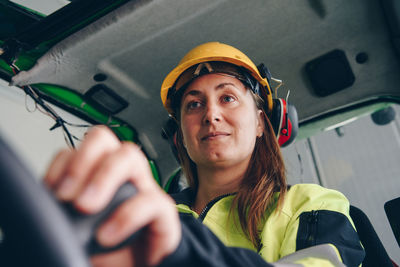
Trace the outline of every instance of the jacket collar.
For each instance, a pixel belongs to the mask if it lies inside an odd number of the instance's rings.
[[[175,200],[176,204],[184,204],[190,207],[191,207],[195,199],[195,193],[192,188],[189,187],[176,194],[171,194],[171,197]]]

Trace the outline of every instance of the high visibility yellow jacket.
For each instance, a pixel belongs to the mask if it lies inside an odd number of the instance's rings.
[[[175,257],[182,259],[186,257],[190,266],[261,266],[260,258],[266,266],[288,266],[285,264],[297,264],[304,266],[360,266],[365,254],[352,221],[349,215],[349,203],[345,196],[337,191],[324,188],[314,184],[299,184],[290,187],[286,195],[280,211],[276,209],[277,200],[267,212],[265,218],[259,227],[261,244],[261,248],[257,250],[242,231],[237,214],[229,215],[234,195],[227,195],[219,197],[210,202],[200,215],[191,210],[194,195],[189,188],[174,196],[183,226],[183,236],[178,255],[172,255],[168,260],[173,261]],[[204,229],[199,222],[206,226],[211,232]],[[184,256],[184,251],[189,254]],[[211,237],[213,235],[219,238]]]

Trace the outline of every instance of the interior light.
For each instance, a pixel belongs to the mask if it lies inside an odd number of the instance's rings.
[[[110,89],[110,88],[103,84],[97,84],[89,89],[85,94],[86,100],[100,110],[109,114],[115,114],[119,112],[127,107],[129,103],[120,96]]]

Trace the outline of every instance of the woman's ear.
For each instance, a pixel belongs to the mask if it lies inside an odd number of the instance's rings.
[[[257,137],[262,137],[262,136],[264,132],[264,126],[265,128],[264,121],[264,112],[262,110],[258,109],[257,112],[257,126],[256,131]]]
[[[186,150],[187,148],[187,146],[185,141],[182,135],[182,143],[185,148]]]
[[[187,147],[182,131],[180,127],[178,130],[179,132],[180,130],[180,136],[182,144],[186,150],[187,148]]]

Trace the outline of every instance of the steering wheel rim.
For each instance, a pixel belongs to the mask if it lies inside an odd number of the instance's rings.
[[[0,136],[0,226],[3,236],[0,246],[0,261],[10,263],[14,266],[67,266],[86,267],[90,266],[89,258],[77,236],[72,225],[67,218],[60,205],[46,189],[42,184],[37,182],[29,171],[13,151],[11,150]]]

